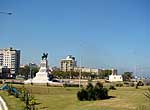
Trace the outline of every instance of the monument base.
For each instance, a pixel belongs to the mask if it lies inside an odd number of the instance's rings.
[[[37,81],[33,81],[33,79],[29,79],[25,81],[24,80],[24,84],[38,85],[47,86],[57,86],[62,87],[63,85],[63,83],[56,82],[48,81],[39,81],[41,82]]]
[[[40,63],[40,68],[39,72],[37,72],[35,77],[33,79],[29,79],[25,81],[24,80],[24,84],[41,85],[46,85],[59,86],[63,86],[63,83],[57,82],[53,82],[49,80],[48,65],[47,57],[45,58],[44,59],[42,55],[41,65]]]

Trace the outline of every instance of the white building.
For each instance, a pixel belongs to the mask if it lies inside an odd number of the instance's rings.
[[[112,69],[112,73],[113,74],[109,75],[109,81],[112,82],[116,82],[123,81],[122,75],[117,75],[117,70],[116,69]]]
[[[15,74],[19,72],[18,71],[20,64],[20,50],[17,50],[10,47],[11,48],[8,48],[0,49],[0,66],[6,67],[10,69],[11,74]]]
[[[74,69],[77,65],[77,63],[75,59],[76,58],[71,55],[69,55],[64,59],[62,59],[60,63],[61,63],[61,71],[66,71],[64,72],[69,71],[74,71]]]
[[[79,71],[84,72],[97,74],[101,73],[101,69],[92,68],[82,67],[75,67],[74,70],[76,72],[81,72]]]

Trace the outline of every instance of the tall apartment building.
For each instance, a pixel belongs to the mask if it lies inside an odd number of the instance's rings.
[[[9,68],[10,69],[10,73],[14,75],[14,74],[18,73],[19,68],[20,64],[20,50],[13,49],[11,46],[10,48],[8,48],[0,49],[0,66]]]
[[[60,63],[61,63],[61,71],[66,71],[64,72],[69,71],[74,71],[74,69],[77,65],[77,63],[75,59],[76,58],[71,55],[69,55],[64,59],[62,59]]]

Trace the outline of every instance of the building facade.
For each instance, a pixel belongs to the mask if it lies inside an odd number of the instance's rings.
[[[113,74],[109,75],[109,81],[112,82],[122,82],[123,80],[122,75],[118,75],[117,73],[117,69],[112,69],[112,73]]]
[[[62,59],[60,63],[61,67],[61,71],[67,72],[68,71],[74,71],[74,69],[77,65],[77,63],[75,59],[76,58],[71,55],[69,55],[64,59]]]
[[[92,68],[82,67],[75,67],[74,70],[76,72],[81,72],[79,71],[84,72],[95,74],[97,75],[101,73],[101,69]]]
[[[0,79],[3,78],[8,78],[10,75],[10,69],[9,68],[0,66]]]
[[[16,75],[14,74],[18,73],[19,68],[20,64],[20,50],[13,49],[11,46],[10,48],[8,48],[0,49],[0,66],[9,68],[10,69],[10,73],[13,75]]]

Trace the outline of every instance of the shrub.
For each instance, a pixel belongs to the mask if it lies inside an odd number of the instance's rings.
[[[130,83],[129,84],[130,87],[134,87],[136,85],[132,82]]]
[[[30,95],[29,98],[29,105],[31,110],[35,110],[35,105],[37,104],[36,100],[34,96]]]
[[[110,85],[109,90],[116,90],[116,88],[112,85]]]
[[[108,89],[103,87],[103,84],[101,83],[96,83],[95,88],[94,86],[95,98],[96,100],[103,99],[109,98],[108,97]]]
[[[118,83],[117,82],[116,87],[122,87],[124,85],[122,83]]]
[[[100,93],[100,97],[101,95],[100,99],[107,99],[108,97],[108,89],[107,88],[103,88]]]
[[[17,93],[14,94],[16,98],[19,98],[19,94]]]
[[[82,89],[81,91],[78,91],[77,96],[80,101],[87,100],[88,100],[88,92],[86,90]]]
[[[144,83],[142,81],[138,81],[137,85],[140,86],[144,86]]]
[[[89,90],[91,90],[95,87],[90,83],[89,82],[86,88],[87,92]]]
[[[21,94],[20,97],[21,101],[25,101],[26,97],[27,90],[23,87],[21,90]]]
[[[79,87],[79,84],[63,84],[64,87]],[[81,87],[83,86],[81,85],[80,85]]]
[[[88,95],[88,99],[89,101],[92,100],[96,100],[95,93],[94,89],[90,89],[87,91]]]
[[[92,100],[97,100],[104,99],[108,98],[108,89],[103,87],[103,84],[101,83],[96,83],[96,85],[94,86],[90,83],[89,83],[86,88],[87,89],[83,89],[80,91],[78,91],[77,96],[80,101],[89,100],[89,101]]]

